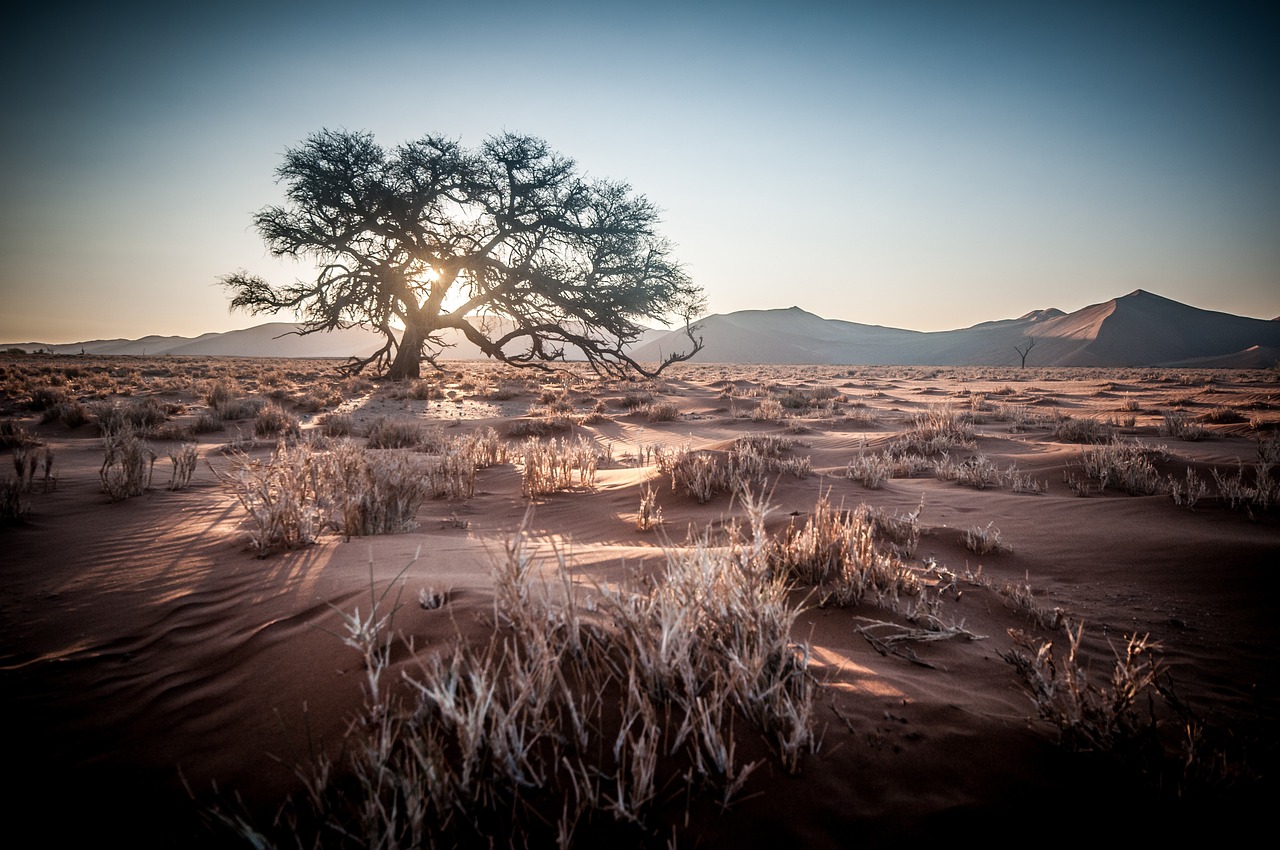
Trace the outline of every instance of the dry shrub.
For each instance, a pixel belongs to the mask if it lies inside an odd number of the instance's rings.
[[[511,422],[507,429],[507,436],[514,438],[543,437],[558,432],[570,431],[577,423],[573,418],[565,415],[554,415],[539,418],[517,419]]]
[[[1186,441],[1198,441],[1210,436],[1211,432],[1207,428],[1193,420],[1189,415],[1170,411],[1163,414],[1163,419],[1158,428],[1160,436],[1174,438]]]
[[[0,447],[14,447],[38,444],[39,440],[33,433],[20,423],[10,419],[0,421]]]
[[[1091,417],[1078,418],[1070,416],[1063,416],[1054,423],[1052,433],[1055,439],[1077,443],[1101,443],[1107,441],[1110,435],[1109,431],[1105,424],[1099,420]]]
[[[45,410],[42,415],[42,422],[60,422],[67,427],[73,429],[81,426],[91,419],[90,411],[79,401],[74,399],[69,399]]]
[[[267,402],[262,397],[236,397],[212,406],[219,419],[226,421],[234,421],[256,418]]]
[[[1041,604],[1034,596],[1028,576],[1021,581],[998,582],[983,575],[982,565],[975,572],[966,568],[962,577],[965,582],[994,592],[1009,602],[1013,607],[1026,615],[1030,621],[1053,632],[1066,626],[1068,612],[1060,606],[1050,607]]]
[[[340,441],[325,451],[306,443],[290,447],[281,443],[267,462],[239,456],[234,473],[221,477],[231,486],[250,519],[249,544],[262,557],[277,547],[298,548],[314,542],[324,530],[330,527],[346,537],[401,532],[414,528],[416,514],[425,500],[432,497],[469,498],[474,492],[476,465],[455,448],[439,458],[425,458],[409,450],[368,450],[351,441]]]
[[[554,438],[548,441],[530,439],[524,445],[522,455],[522,489],[526,497],[533,498],[577,486],[592,486],[598,465],[606,456],[589,440],[580,436],[574,439],[564,439]]]
[[[418,449],[426,451],[437,451],[443,448],[445,441],[442,431],[437,427],[429,427],[414,419],[386,417],[377,417],[368,427],[366,433],[366,446],[371,449]]]
[[[914,596],[920,594],[921,586],[915,574],[903,564],[893,546],[885,549],[877,545],[879,535],[894,537],[892,532],[887,533],[883,515],[863,504],[851,511],[835,508],[824,494],[799,528],[792,523],[783,534],[771,541],[767,555],[769,566],[789,582],[821,588],[823,604],[853,605],[860,603],[869,593],[881,607],[895,607],[902,596]]]
[[[175,490],[184,489],[190,482],[198,461],[198,445],[194,443],[187,443],[169,452],[169,457],[172,463],[172,470],[169,490]]]
[[[289,801],[273,824],[260,831],[241,815],[212,808],[213,818],[259,846],[289,845],[347,847],[489,846],[518,835],[525,844],[569,846],[580,826],[604,826],[642,840],[665,788],[681,787],[690,795],[713,794],[727,806],[762,762],[744,762],[737,753],[742,737],[764,735],[784,770],[797,772],[803,755],[817,748],[812,727],[816,683],[807,668],[808,650],[789,635],[800,610],[764,562],[763,521],[753,514],[751,536],[713,547],[706,538],[686,552],[671,552],[660,580],[597,589],[590,612],[581,607],[562,557],[548,582],[540,573],[522,528],[495,567],[495,614],[501,628],[487,646],[456,645],[451,651],[420,656],[418,669],[406,675],[407,693],[392,688],[389,676],[399,595],[393,584],[378,595],[371,577],[368,611],[343,615],[343,641],[359,653],[365,673],[365,706],[352,723],[338,763],[321,753],[296,768],[307,792]]]
[[[273,402],[269,402],[262,407],[254,421],[254,434],[259,437],[297,437],[300,433],[300,425],[297,417],[288,412]]]
[[[1094,481],[1099,492],[1105,491],[1107,487],[1114,487],[1131,495],[1153,495],[1165,492],[1167,486],[1165,480],[1152,464],[1152,457],[1166,457],[1167,451],[1162,447],[1148,448],[1136,442],[1127,442],[1113,438],[1111,442],[1092,447],[1082,449],[1080,459],[1073,468],[1064,471],[1064,480],[1078,492],[1080,487]],[[1073,469],[1078,469],[1086,479],[1082,482],[1074,475]]]
[[[776,399],[769,398],[761,401],[760,403],[751,414],[750,418],[754,421],[759,422],[777,422],[783,419],[787,415],[781,402]]]
[[[649,422],[665,422],[678,420],[680,415],[679,407],[675,404],[670,402],[662,402],[648,404],[641,409],[643,413]]]
[[[1057,727],[1063,745],[1075,750],[1114,752],[1151,746],[1155,723],[1150,713],[1142,711],[1144,698],[1153,693],[1161,667],[1155,655],[1156,645],[1147,635],[1130,637],[1123,650],[1116,650],[1115,662],[1108,681],[1099,684],[1091,679],[1078,654],[1084,625],[1077,625],[1075,629],[1067,628],[1068,646],[1065,656],[1055,656],[1052,642],[1038,640],[1018,630],[1009,630],[1016,647],[1001,656],[1017,670],[1041,717]]]
[[[164,406],[155,399],[149,397],[129,402],[99,402],[92,405],[90,411],[103,435],[125,430],[142,432],[157,428],[169,418]]]
[[[893,478],[897,464],[888,452],[868,453],[864,449],[847,464],[845,472],[845,478],[857,481],[867,488],[872,490],[880,489],[885,481]]]
[[[350,414],[333,412],[320,417],[318,424],[322,435],[333,438],[352,436],[355,432],[355,420]]]
[[[908,453],[931,455],[946,451],[958,446],[969,447],[975,445],[976,435],[971,411],[956,411],[949,405],[932,405],[926,411],[913,414],[911,426],[891,444],[888,450],[895,457]]]
[[[671,476],[673,490],[693,497],[700,503],[705,503],[719,493],[728,492],[736,493],[749,486],[764,487],[774,475],[788,473],[804,479],[811,473],[811,458],[781,458],[781,453],[795,444],[791,440],[773,435],[746,435],[737,439],[726,452],[694,450],[688,446],[672,451],[658,451],[657,458],[660,471]]]
[[[1012,550],[1001,538],[1001,531],[994,527],[994,522],[990,522],[985,526],[971,526],[964,532],[964,542],[967,549],[976,554],[981,555]]]
[[[243,455],[238,458],[233,472],[221,477],[230,486],[249,517],[248,543],[262,558],[279,545],[291,549],[309,545],[317,539],[326,524],[326,511],[322,505],[317,452],[309,445],[288,446],[281,443],[268,461],[256,460]]]
[[[99,472],[102,489],[113,502],[142,494],[150,485],[152,474],[157,455],[133,429],[125,428],[120,430],[108,431],[103,438],[104,450],[104,460]]]
[[[1195,472],[1191,467],[1187,467],[1184,478],[1181,482],[1171,474],[1168,479],[1168,491],[1175,504],[1193,510],[1200,499],[1204,497],[1208,491],[1207,485]]]
[[[1205,421],[1214,424],[1231,424],[1245,422],[1246,418],[1242,413],[1230,407],[1220,406],[1212,409],[1204,414]]]
[[[22,522],[25,518],[28,508],[22,501],[22,496],[24,489],[20,480],[6,476],[0,483],[0,521],[7,522]]]
[[[16,482],[22,492],[34,492],[38,473],[42,491],[47,492],[56,487],[56,480],[52,474],[54,455],[52,449],[29,444],[21,444],[14,447],[12,461],[17,475]]]
[[[641,531],[649,531],[662,524],[662,507],[657,504],[656,491],[650,484],[646,483],[641,486],[641,499],[637,519],[637,529]]]
[[[341,442],[326,453],[314,456],[317,503],[333,526],[346,537],[403,532],[415,528],[418,509],[432,492],[433,482],[418,463],[412,453],[404,451],[366,451],[354,443]]]

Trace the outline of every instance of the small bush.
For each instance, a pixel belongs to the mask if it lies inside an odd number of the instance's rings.
[[[964,542],[967,549],[976,554],[982,555],[1009,550],[1008,545],[1002,541],[1000,530],[991,522],[986,526],[972,526],[967,529],[964,535]]]
[[[1053,427],[1052,433],[1055,439],[1077,443],[1101,443],[1109,439],[1109,432],[1105,425],[1099,420],[1092,418],[1078,418],[1066,416],[1057,421]]]
[[[298,418],[272,402],[264,405],[254,420],[254,434],[259,437],[297,437],[300,433],[300,426]]]
[[[355,430],[355,421],[351,415],[342,413],[329,413],[321,417],[319,421],[319,427],[322,435],[333,438],[353,436]]]
[[[1202,425],[1195,422],[1187,414],[1172,412],[1166,412],[1163,416],[1163,420],[1159,426],[1159,435],[1166,437],[1170,437],[1186,441],[1198,441],[1210,435],[1210,431]]]
[[[752,413],[750,418],[754,421],[761,422],[777,422],[781,420],[785,417],[786,413],[780,401],[770,398],[762,400],[755,410]]]
[[[524,445],[522,455],[522,485],[524,496],[532,498],[571,488],[576,484],[589,487],[593,484],[597,468],[604,455],[589,439],[579,437],[575,440],[553,438],[548,441],[530,439]]]
[[[644,415],[649,422],[665,422],[678,420],[680,415],[679,409],[676,404],[668,402],[662,402],[660,403],[651,403],[643,408]]]
[[[12,523],[22,522],[26,517],[28,506],[23,504],[22,497],[24,490],[22,481],[6,476],[0,483],[0,521]]]
[[[443,435],[439,428],[425,427],[418,420],[386,417],[379,417],[370,424],[366,432],[366,447],[373,449],[419,449],[427,451],[436,451],[441,449],[445,442]]]
[[[137,433],[130,429],[110,431],[104,436],[104,460],[99,472],[102,489],[113,502],[142,494],[150,485],[152,473],[157,456]]]
[[[187,443],[168,453],[172,464],[172,470],[169,490],[176,490],[184,489],[190,482],[195,470],[198,459],[198,446],[194,443]]]
[[[1221,406],[1223,407],[1216,407],[1204,414],[1205,421],[1215,424],[1229,424],[1240,423],[1246,421],[1245,417],[1238,411],[1229,407]]]

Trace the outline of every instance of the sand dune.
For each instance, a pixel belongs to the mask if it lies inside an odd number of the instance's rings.
[[[696,359],[705,362],[907,365],[1010,365],[1020,362],[1014,348],[1032,337],[1037,343],[1027,363],[1045,366],[1145,366],[1181,362],[1192,358],[1229,356],[1254,346],[1273,348],[1280,344],[1280,327],[1268,321],[1203,310],[1140,290],[1066,315],[1057,309],[1034,311],[1016,319],[987,322],[964,329],[924,333],[821,319],[796,308],[712,316],[702,322],[706,346]],[[655,359],[657,342],[636,350],[639,359]]]
[[[694,361],[758,364],[945,365],[1011,365],[1020,362],[1015,348],[1034,338],[1036,347],[1027,359],[1030,366],[1128,366],[1179,365],[1233,368],[1268,368],[1277,362],[1270,353],[1280,348],[1280,323],[1203,310],[1141,290],[1067,314],[1054,308],[1034,310],[1018,318],[985,322],[968,328],[938,332],[921,332],[822,318],[797,307],[777,310],[750,310],[708,316],[700,321],[705,347]],[[251,328],[195,338],[149,336],[139,340],[101,340],[52,346],[38,343],[0,345],[65,354],[97,354],[346,358],[367,355],[380,347],[379,337],[361,328],[298,337],[295,324],[271,323]],[[688,350],[689,344],[683,330],[650,329],[631,350],[636,360],[656,362],[672,352]],[[480,350],[456,332],[445,332],[447,359],[486,360]]]
[[[243,394],[274,392],[281,404],[318,385],[338,387],[358,435],[381,415],[437,426],[446,436],[546,419],[544,395],[566,404],[571,430],[607,454],[592,483],[537,498],[526,531],[542,576],[562,557],[584,597],[641,575],[660,576],[669,552],[685,551],[689,529],[721,528],[743,515],[741,503],[722,493],[704,504],[673,488],[650,452],[689,445],[725,454],[745,434],[790,440],[781,457],[808,461],[806,475],[777,474],[768,481],[771,535],[805,523],[821,493],[848,509],[863,503],[897,516],[920,508],[920,542],[904,563],[942,588],[937,616],[976,638],[879,647],[858,630],[873,621],[909,630],[912,600],[822,608],[813,588],[796,587],[795,641],[804,643],[818,691],[813,720],[820,746],[802,757],[797,776],[783,771],[769,738],[742,718],[735,727],[741,755],[761,762],[731,807],[682,780],[665,787],[643,826],[613,824],[608,814],[578,836],[582,847],[607,838],[619,846],[766,847],[900,846],[909,840],[1077,846],[1081,835],[1182,842],[1202,831],[1263,825],[1272,795],[1280,705],[1269,584],[1280,539],[1275,507],[1232,510],[1213,479],[1257,458],[1260,440],[1280,427],[1280,391],[1271,372],[985,368],[959,370],[686,364],[655,384],[603,383],[583,375],[530,377],[459,363],[430,399],[332,376],[330,363],[230,361]],[[216,361],[9,357],[3,413],[56,452],[56,486],[24,492],[25,521],[0,528],[5,580],[0,586],[0,678],[12,773],[24,782],[2,799],[8,820],[40,823],[46,847],[121,840],[133,846],[226,846],[227,838],[200,825],[201,806],[238,793],[265,830],[284,795],[299,790],[290,766],[317,745],[335,754],[362,702],[361,657],[341,642],[342,616],[389,588],[404,601],[396,616],[395,677],[420,675],[424,659],[463,642],[485,646],[497,629],[492,567],[527,514],[519,457],[480,472],[471,499],[427,501],[410,532],[349,539],[328,533],[313,545],[258,558],[245,546],[246,515],[223,479],[238,463],[224,448],[249,421],[197,437],[201,462],[189,488],[166,490],[169,439],[152,440],[160,455],[153,486],[140,496],[113,503],[101,492],[102,445],[92,423],[73,428],[28,409],[31,391],[54,372],[68,375],[57,387],[88,402],[105,387],[125,406],[149,396],[180,407],[166,426],[180,428],[209,411],[201,388],[229,367]],[[1229,730],[1228,771],[1196,778],[1180,798],[1149,765],[1121,752],[1075,753],[1058,745],[1062,730],[1041,718],[1010,662],[1013,628],[1064,647],[1067,635],[1032,619],[1032,610],[1061,609],[1084,628],[1081,665],[1102,681],[1130,634],[1155,638],[1168,684],[1210,730]],[[912,428],[913,417],[944,407],[973,413],[974,438],[946,453],[955,462],[985,457],[1048,490],[1022,493],[1007,484],[978,489],[936,477],[931,464],[871,489],[845,475],[852,460],[890,447]],[[1193,511],[1162,493],[1129,496],[1112,487],[1081,499],[1067,483],[1088,447],[1062,435],[1067,415],[1152,448],[1158,475],[1183,480],[1189,468],[1209,485]],[[1123,304],[1081,315],[1027,318],[1091,345]],[[967,530],[996,526],[1008,548],[979,555],[964,541]],[[661,530],[636,530],[642,488],[656,486]],[[1202,425],[1194,442],[1160,435],[1166,411]],[[657,421],[623,400],[641,391],[678,411]],[[1161,728],[1177,758],[1180,733],[1165,703],[1152,694]],[[786,318],[814,337],[830,324],[797,310]],[[428,610],[415,603],[419,588],[446,591],[444,606]],[[498,384],[517,391],[504,410],[481,396]],[[757,408],[769,398],[790,404],[779,417],[760,419]],[[744,330],[772,327],[772,315],[738,317]],[[1000,590],[1025,584],[1035,603],[1022,604]],[[306,434],[318,434],[320,418],[299,410]],[[118,381],[145,365],[148,379],[126,387]],[[274,448],[270,439],[248,447],[263,462]],[[285,372],[311,375],[296,388],[279,382]]]

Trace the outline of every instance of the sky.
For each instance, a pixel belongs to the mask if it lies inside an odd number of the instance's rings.
[[[272,259],[251,226],[253,212],[284,199],[274,175],[284,152],[323,128],[369,131],[386,147],[440,133],[474,147],[490,134],[511,131],[539,136],[591,176],[625,181],[663,210],[662,231],[716,313],[797,306],[826,317],[919,330],[954,329],[1049,307],[1072,311],[1140,288],[1204,308],[1268,319],[1280,315],[1280,21],[1273,3],[912,2],[416,2],[28,3],[7,5],[0,62],[0,341],[57,343],[154,334],[191,336],[259,324],[266,318],[231,312],[218,277],[244,268],[277,284],[315,277],[312,265]]]

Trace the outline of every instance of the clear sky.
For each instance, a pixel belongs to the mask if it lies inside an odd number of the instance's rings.
[[[503,129],[540,136],[593,176],[623,179],[664,209],[664,230],[716,313],[797,305],[826,317],[922,330],[954,328],[1049,307],[1072,310],[1141,288],[1205,308],[1264,318],[1280,315],[1280,36],[1275,3],[904,2],[380,2],[24,3],[3,13],[3,131],[0,135],[0,340],[52,342],[221,331],[265,320],[230,312],[218,276],[243,268],[281,284],[312,269],[271,259],[250,227],[251,213],[283,197],[273,178],[283,151],[322,127],[368,130],[387,147],[432,132],[472,145]]]

